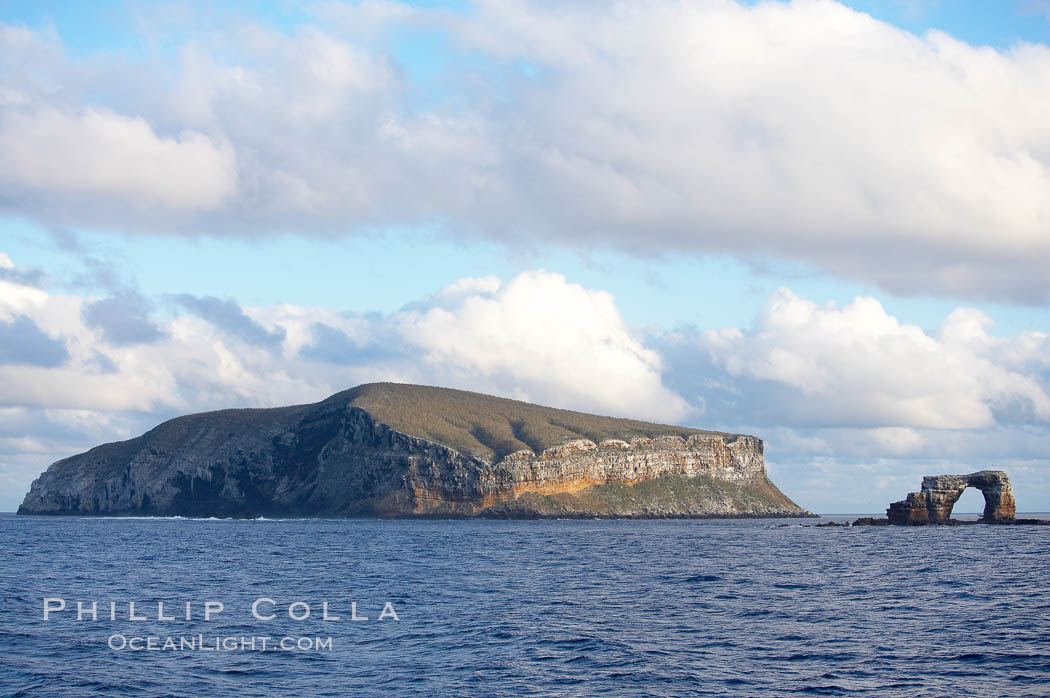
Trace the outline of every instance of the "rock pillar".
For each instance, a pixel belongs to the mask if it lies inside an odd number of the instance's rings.
[[[891,504],[886,513],[891,525],[916,525],[944,523],[950,521],[953,507],[967,487],[974,487],[981,490],[985,499],[985,506],[981,521],[987,523],[1013,522],[1016,507],[1011,485],[1008,476],[1002,471],[985,470],[967,475],[924,476],[920,492],[909,493],[905,499]]]

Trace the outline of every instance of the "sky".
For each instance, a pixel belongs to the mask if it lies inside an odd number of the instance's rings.
[[[0,1],[0,511],[12,511],[48,464],[105,442],[130,438],[178,414],[235,406],[257,407],[312,402],[359,383],[386,380],[457,387],[560,407],[758,435],[772,480],[799,504],[819,513],[877,513],[934,474],[1003,468],[1013,479],[1019,511],[1050,511],[1050,128],[1050,2],[964,0],[539,2],[97,3]]]

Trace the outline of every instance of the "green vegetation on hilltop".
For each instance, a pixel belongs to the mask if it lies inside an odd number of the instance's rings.
[[[366,411],[375,419],[401,432],[446,445],[463,452],[497,460],[512,452],[525,449],[538,453],[547,448],[575,439],[585,438],[597,443],[606,439],[622,439],[626,441],[636,437],[653,437],[670,434],[686,437],[698,433],[714,433],[696,429],[595,415],[541,406],[524,402],[453,389],[394,383],[375,383],[360,386],[334,396]]]

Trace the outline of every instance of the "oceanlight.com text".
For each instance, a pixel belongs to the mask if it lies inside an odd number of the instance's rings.
[[[205,636],[201,634],[182,636],[128,636],[121,634],[112,634],[107,641],[109,648],[116,651],[174,651],[178,652],[215,651],[222,652],[245,651],[283,651],[288,652],[331,651],[333,647],[332,637],[306,636],[295,637],[245,636]]]

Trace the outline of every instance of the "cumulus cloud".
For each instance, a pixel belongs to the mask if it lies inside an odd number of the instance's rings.
[[[572,284],[559,274],[540,271],[524,273],[507,282],[491,277],[460,280],[392,315],[330,315],[322,321],[315,312],[310,323],[290,313],[279,320],[271,310],[270,319],[289,327],[289,341],[299,357],[314,362],[346,367],[358,376],[363,371],[399,375],[401,380],[453,386],[568,408],[670,421],[685,419],[695,408],[661,382],[661,357],[639,341],[623,321],[611,295]]]
[[[105,441],[126,438],[176,414],[234,406],[270,406],[313,401],[362,382],[388,380],[452,386],[567,408],[757,434],[766,439],[766,454],[774,479],[789,492],[817,492],[816,477],[838,483],[865,502],[899,496],[923,468],[944,472],[1008,466],[1029,487],[1049,465],[1044,454],[1050,415],[1050,338],[1037,332],[997,337],[990,319],[974,309],[958,308],[933,332],[900,322],[872,298],[858,298],[846,306],[819,305],[783,289],[773,294],[749,327],[713,330],[685,329],[643,336],[625,324],[610,293],[577,285],[557,274],[535,270],[505,281],[494,277],[461,279],[391,314],[361,314],[352,310],[285,305],[245,308],[230,300],[175,296],[156,316],[144,315],[160,335],[143,343],[109,325],[89,322],[98,299],[57,293],[0,279],[0,454],[7,469],[0,474],[22,489],[51,461]],[[885,488],[863,492],[854,485],[857,478],[884,481]],[[805,505],[826,507],[817,496]]]
[[[611,294],[568,283],[563,276],[545,272],[527,272],[493,289],[490,282],[473,283],[473,292],[464,292],[463,283],[436,296],[447,301],[422,312],[407,312],[394,319],[402,333],[421,348],[425,363],[475,377],[480,383],[502,394],[510,394],[535,402],[552,401],[588,410],[643,415],[653,419],[681,420],[692,411],[688,403],[661,383],[661,357],[634,337],[625,326]]]
[[[352,331],[350,335],[345,331],[319,321],[312,324],[309,329],[311,340],[309,344],[302,346],[297,355],[305,359],[337,365],[354,366],[376,365],[380,363],[389,364],[400,360],[411,361],[411,351],[393,328],[387,327],[380,316],[376,316],[371,319],[363,319],[364,327],[358,322],[356,330],[366,329],[365,335]]]
[[[930,333],[890,316],[876,299],[864,296],[843,307],[815,304],[782,288],[773,294],[750,328],[711,330],[688,337],[667,337],[682,371],[692,370],[710,382],[692,389],[702,390],[710,409],[723,408],[767,423],[813,426],[967,429],[989,427],[999,423],[1050,424],[1050,389],[1045,372],[1050,341],[1044,333],[1026,332],[1009,339],[991,336],[992,321],[978,310],[961,308],[949,315],[935,333]],[[905,432],[892,432],[894,443],[904,443]]]
[[[649,249],[692,248],[750,250],[811,261],[844,274],[876,280],[895,290],[931,289],[965,294],[997,284],[1002,293],[1023,293],[1025,282],[1047,278],[1022,259],[1043,248],[1048,210],[1048,141],[1028,97],[1046,90],[1050,49],[1024,45],[1007,52],[973,48],[936,31],[921,39],[834,3],[797,1],[789,5],[769,2],[747,9],[729,1],[686,5],[644,4],[611,14],[576,5],[553,8],[518,4],[486,6],[469,37],[486,50],[537,61],[558,79],[552,94],[546,83],[523,95],[523,138],[529,138],[530,170],[540,184],[536,210],[563,212],[575,229],[598,239],[610,230],[623,241],[642,239]],[[1009,270],[1026,267],[1021,283]]]
[[[20,364],[44,367],[54,367],[62,364],[70,357],[62,340],[51,338],[39,329],[31,319],[24,315],[18,315],[9,322],[0,321],[0,364]]]
[[[111,297],[86,303],[82,310],[84,322],[89,326],[99,328],[103,333],[107,341],[115,345],[128,345],[154,342],[164,337],[164,333],[158,328],[150,316],[152,305],[137,292],[124,291]]]
[[[0,116],[0,156],[7,164],[1,176],[9,197],[27,200],[64,201],[64,208],[84,208],[116,203],[122,209],[150,211],[160,207],[176,214],[214,208],[234,193],[236,186],[235,153],[228,143],[216,142],[199,132],[187,130],[175,137],[159,137],[146,119],[121,115],[105,109],[91,108],[70,115],[47,105],[36,108],[6,109]]]
[[[1050,92],[1050,47],[1022,43],[1005,50],[970,46],[938,31],[918,37],[828,0],[741,4],[728,0],[682,3],[656,0],[632,4],[484,2],[465,12],[423,11],[395,3],[329,4],[319,10],[325,28],[305,25],[286,35],[245,21],[194,34],[173,64],[75,61],[64,55],[59,39],[8,26],[0,30],[0,54],[9,66],[33,61],[36,71],[0,71],[0,152],[5,158],[3,207],[48,221],[184,234],[351,233],[388,224],[442,223],[445,230],[515,243],[540,241],[575,246],[612,245],[641,254],[714,252],[795,260],[904,293],[926,292],[1039,302],[1050,299],[1050,237],[1050,136],[1044,126]],[[443,36],[450,59],[432,85],[417,85],[385,36],[408,30]],[[115,75],[136,88],[125,93],[113,85]],[[99,95],[117,93],[113,104],[98,104]],[[437,94],[421,102],[417,87]],[[159,68],[173,79],[152,79]]]
[[[16,266],[6,253],[0,252],[0,279],[7,280],[20,285],[37,286],[41,286],[44,282],[44,274],[41,269],[23,266]]]
[[[641,343],[625,325],[609,293],[586,289],[554,273],[528,272],[506,282],[491,278],[461,280],[396,313],[366,315],[286,305],[249,309],[228,300],[179,295],[170,317],[155,321],[148,313],[152,303],[140,296],[91,300],[8,284],[0,302],[0,321],[5,311],[15,318],[12,331],[41,333],[34,321],[50,329],[60,327],[69,340],[69,362],[63,371],[12,372],[0,392],[1,404],[65,409],[136,410],[204,409],[240,405],[263,406],[312,400],[367,380],[397,380],[456,386],[572,408],[679,421],[691,411],[689,404],[661,383],[661,357]]]
[[[54,293],[0,279],[0,330],[5,338],[0,399],[5,405],[68,409],[131,410],[198,410],[239,404],[261,406],[311,400],[368,380],[397,380],[456,386],[570,408],[762,432],[776,427],[798,430],[785,440],[795,452],[823,453],[846,444],[814,429],[861,430],[866,449],[916,452],[935,442],[928,430],[980,430],[1009,426],[1042,430],[1050,421],[1050,337],[1036,331],[998,338],[990,318],[974,309],[958,308],[933,332],[898,321],[873,298],[858,298],[846,306],[820,305],[782,289],[774,293],[749,327],[705,330],[685,328],[644,337],[625,325],[611,294],[573,284],[558,274],[535,270],[505,281],[493,277],[462,279],[394,313],[380,314],[287,305],[246,308],[231,300],[177,296],[165,312],[153,316],[154,302],[130,291],[103,300]]]
[[[783,289],[774,293],[750,327],[715,330],[681,330],[641,339],[625,325],[611,295],[572,284],[558,274],[530,271],[506,282],[495,278],[462,279],[393,314],[368,314],[284,305],[247,309],[230,300],[181,296],[174,299],[189,312],[146,326],[150,347],[124,325],[102,326],[95,316],[102,301],[55,296],[24,287],[23,302],[12,304],[11,316],[39,317],[50,333],[68,336],[75,365],[95,377],[106,372],[128,375],[127,358],[153,366],[158,385],[141,393],[160,404],[208,407],[238,400],[266,404],[309,399],[363,380],[391,379],[452,385],[570,407],[663,419],[769,428],[882,430],[867,433],[868,445],[914,449],[927,441],[916,429],[963,430],[1008,425],[1044,425],[1050,422],[1048,336],[1029,331],[1009,338],[995,337],[990,318],[973,309],[956,309],[933,333],[898,321],[873,298],[859,298],[846,306],[818,305]],[[804,447],[821,451],[820,441]]]
[[[228,336],[235,337],[245,342],[275,350],[279,349],[285,337],[285,330],[279,327],[269,330],[250,318],[233,300],[210,297],[200,298],[187,294],[177,296],[177,301],[188,310],[211,323]]]

